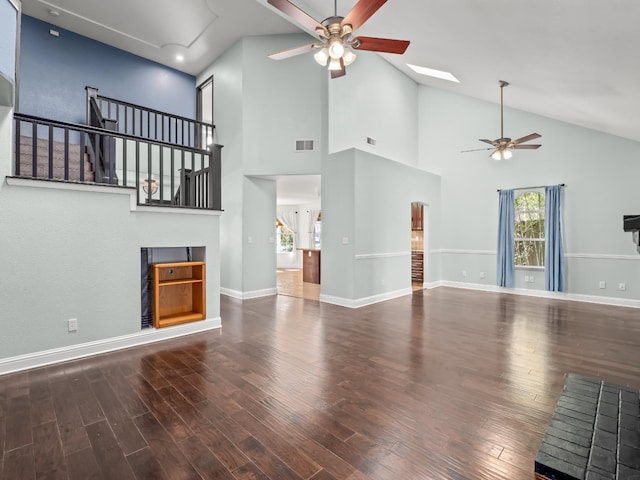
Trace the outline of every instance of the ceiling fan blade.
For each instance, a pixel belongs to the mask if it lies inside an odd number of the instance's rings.
[[[515,145],[509,148],[516,149],[536,149],[542,146],[539,144],[529,144],[525,145]]]
[[[268,0],[268,3],[288,16],[301,26],[311,31],[316,31],[317,29],[326,30],[324,26],[293,4],[287,0]]]
[[[499,151],[499,149],[496,149],[492,152],[491,152],[489,156],[492,157],[495,153]]]
[[[312,42],[312,44],[305,45],[282,51],[278,52],[268,55],[268,57],[274,60],[280,60],[292,57],[298,55],[306,53],[320,46]]]
[[[522,137],[511,142],[513,145],[517,145],[521,143],[541,137],[541,135],[537,133],[532,133],[532,134]]]
[[[486,139],[479,139],[479,141],[487,143],[496,147],[499,145],[498,142]]]
[[[339,70],[330,70],[331,76],[332,79],[341,77],[345,75],[346,75],[346,69],[344,63],[342,59],[340,59],[340,63],[341,69]]]
[[[483,148],[467,150],[462,151],[459,153],[465,153],[477,151],[482,151],[489,150],[493,149],[493,147],[489,147],[487,148]]]
[[[347,25],[351,25],[353,31],[357,30],[360,26],[366,22],[381,6],[385,4],[387,0],[359,0],[358,2],[351,10],[341,22],[341,26]]]
[[[409,46],[410,42],[411,41],[403,40],[388,39],[372,37],[362,37],[362,36],[355,39],[357,47],[354,44],[354,48],[358,50],[363,50],[381,52],[399,54],[403,54]]]

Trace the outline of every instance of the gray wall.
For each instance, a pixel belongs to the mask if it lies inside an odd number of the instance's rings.
[[[619,297],[625,299],[640,299],[640,258],[631,240],[631,234],[622,231],[622,215],[640,212],[637,180],[640,176],[640,143],[505,107],[505,135],[515,138],[534,132],[542,134],[540,150],[515,151],[512,160],[497,162],[488,157],[489,151],[459,153],[463,150],[483,147],[478,138],[497,138],[499,134],[499,105],[485,102],[428,87],[420,87],[420,167],[442,175],[442,276],[443,280],[492,285],[496,282],[497,189],[564,183],[564,233],[567,258],[567,291],[576,294]],[[517,269],[516,287],[538,289],[544,289],[543,271]],[[524,283],[524,275],[535,277],[534,283]],[[626,283],[627,291],[615,290],[620,282]],[[598,288],[600,280],[606,281],[607,289]],[[482,280],[479,272],[486,272]]]
[[[218,260],[219,252],[219,217],[178,213],[153,213],[130,210],[129,194],[100,193],[7,185],[3,178],[0,188],[0,262],[3,266],[0,282],[1,301],[0,322],[3,334],[0,338],[1,358],[111,338],[140,331],[140,247],[204,246],[209,267],[207,275],[207,318],[220,317]],[[0,176],[8,173],[10,161],[10,139],[11,111],[3,108],[0,113]],[[67,332],[68,318],[78,318],[78,332]]]
[[[14,106],[14,91],[16,75],[16,53],[18,18],[18,13],[13,3],[8,0],[0,0],[0,105],[7,106]]]
[[[357,148],[411,166],[418,166],[418,85],[375,53],[361,51],[353,64],[347,67],[347,75],[329,82],[329,152],[333,153],[351,148]],[[375,138],[376,142],[375,148],[366,143],[367,137]]]
[[[324,162],[322,190],[323,202],[322,295],[339,298],[349,305],[349,300],[362,301],[371,297],[377,298],[386,295],[411,289],[411,202],[420,202],[426,205],[428,219],[425,229],[428,243],[435,248],[439,246],[440,177],[360,150],[353,149],[332,155]],[[427,279],[439,279],[439,256],[429,257],[427,253]],[[343,238],[348,238],[348,245],[343,242]]]
[[[223,209],[221,248],[221,279],[223,291],[235,295],[253,295],[275,290],[276,253],[275,248],[276,182],[259,177],[280,174],[319,174],[326,146],[326,72],[308,58],[302,57],[276,62],[266,56],[271,53],[309,42],[309,36],[300,34],[244,38],[196,78],[198,83],[214,75],[214,101],[218,140],[223,146]],[[316,150],[297,154],[294,149],[295,139],[312,139],[316,141]]]

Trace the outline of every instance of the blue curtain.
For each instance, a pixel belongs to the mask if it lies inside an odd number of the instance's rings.
[[[561,185],[545,186],[545,288],[550,291],[564,291],[565,284],[564,257],[562,235],[562,225],[561,216],[562,212],[561,203]]]
[[[505,287],[514,287],[515,283],[514,250],[515,223],[514,214],[514,190],[500,190],[499,195],[499,213],[498,236],[497,261],[497,285]]]

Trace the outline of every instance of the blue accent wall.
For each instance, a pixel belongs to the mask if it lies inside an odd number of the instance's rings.
[[[21,33],[19,112],[53,119],[85,124],[86,118],[86,85],[99,88],[99,94],[162,111],[195,119],[196,107],[195,77],[190,75],[46,23],[23,14]],[[59,38],[49,34],[50,28],[60,32]]]

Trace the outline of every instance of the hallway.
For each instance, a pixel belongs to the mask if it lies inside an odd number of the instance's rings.
[[[312,300],[319,300],[320,292],[320,285],[304,282],[302,280],[302,269],[277,269],[277,291],[278,295],[283,295]]]

